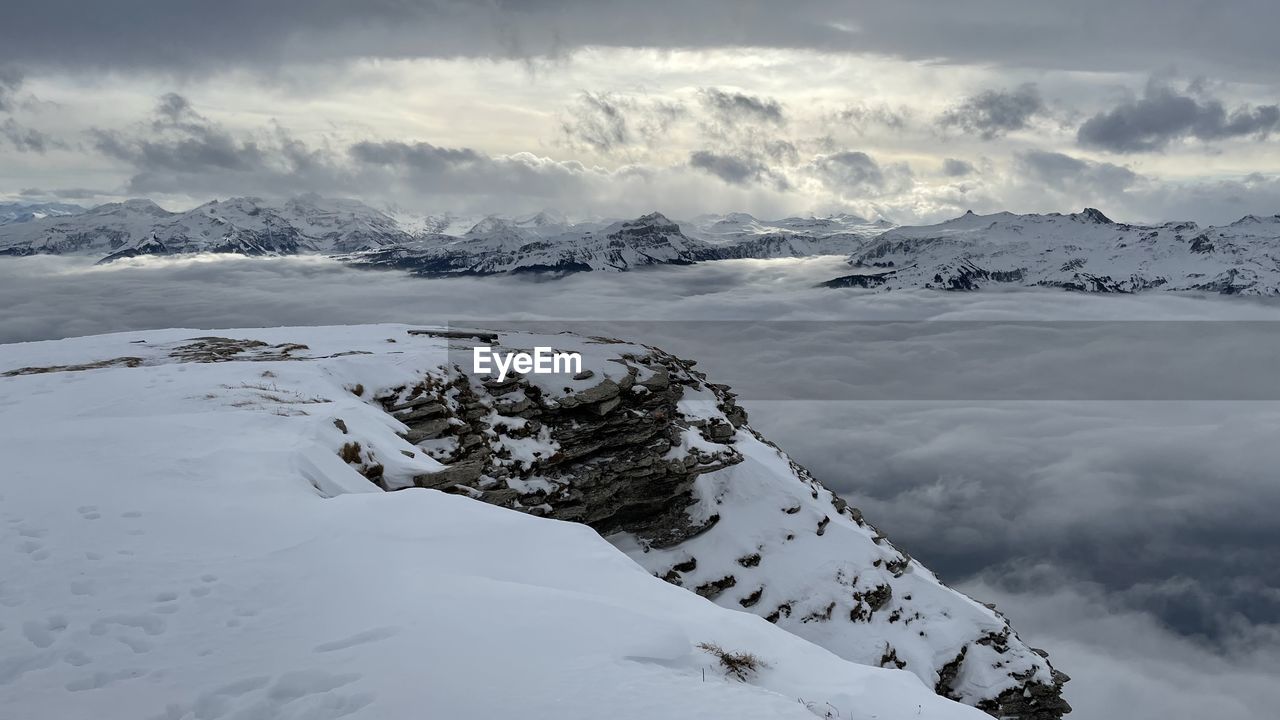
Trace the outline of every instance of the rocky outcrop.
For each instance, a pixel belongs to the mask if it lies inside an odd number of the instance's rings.
[[[948,588],[778,448],[752,430],[731,389],[709,382],[692,363],[655,348],[597,338],[577,347],[594,348],[595,360],[573,376],[478,377],[455,368],[425,375],[419,382],[375,392],[375,402],[403,424],[402,437],[442,464],[442,469],[395,482],[378,472],[370,479],[389,491],[412,485],[454,493],[540,516],[584,523],[600,532],[656,576],[724,606],[753,613],[853,661],[912,671],[940,694],[977,707],[997,717],[1048,720],[1070,711],[1060,692],[1067,678],[1018,638],[1001,614]],[[445,339],[461,352],[478,343],[518,348],[519,336],[455,332]],[[357,467],[369,477],[367,458]]]
[[[716,423],[682,417],[678,407],[687,386],[698,382],[689,363],[655,349],[643,356],[624,355],[618,364],[625,369],[616,379],[607,377],[581,390],[554,396],[518,377],[496,382],[455,373],[448,382],[428,381],[380,399],[387,411],[407,426],[405,437],[447,465],[446,470],[413,478],[417,486],[457,493],[542,516],[588,524],[603,534],[632,532],[656,547],[671,547],[716,523],[714,516],[694,520],[686,510],[695,503],[693,484],[700,475],[730,466],[741,459],[731,445],[721,444],[735,432],[727,422]],[[692,428],[714,449],[693,448],[677,459],[669,455]],[[727,392],[721,404],[728,417],[746,419]],[[533,450],[528,458],[519,458],[515,447],[529,443],[546,445],[547,451]]]

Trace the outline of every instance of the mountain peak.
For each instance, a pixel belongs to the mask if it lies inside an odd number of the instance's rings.
[[[489,215],[478,222],[467,231],[466,235],[471,236],[482,236],[510,230],[513,229],[510,221],[496,215]]]
[[[675,224],[671,220],[658,211],[654,211],[641,216],[632,221],[632,224],[665,225],[671,225]]]
[[[1099,224],[1114,224],[1114,222],[1099,210],[1095,208],[1086,207],[1079,215],[1082,220]]]

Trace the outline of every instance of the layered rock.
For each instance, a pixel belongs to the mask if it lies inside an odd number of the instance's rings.
[[[402,436],[445,465],[443,469],[393,481],[361,459],[355,464],[386,490],[411,485],[461,494],[535,515],[589,524],[654,574],[727,607],[751,612],[856,662],[911,670],[943,696],[971,704],[998,717],[1046,720],[1070,711],[1060,692],[1067,677],[1052,668],[1044,654],[1023,644],[1000,613],[942,585],[931,572],[891,543],[857,511],[755,431],[728,387],[711,383],[688,362],[652,347],[555,336],[562,349],[589,350],[587,368],[575,376],[477,377],[457,370],[379,392],[377,402],[404,425]],[[482,342],[517,350],[530,341],[518,336],[451,333],[456,354]]]

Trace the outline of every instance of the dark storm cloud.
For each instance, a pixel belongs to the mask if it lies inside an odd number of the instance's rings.
[[[1221,101],[1213,98],[1198,99],[1164,84],[1154,82],[1149,84],[1141,98],[1130,100],[1110,110],[1098,113],[1084,122],[1077,131],[1080,145],[1118,153],[1155,152],[1178,140],[1191,139],[1207,142],[1226,139],[1246,137],[1264,139],[1271,133],[1280,129],[1280,105],[1253,106],[1244,105],[1228,110]]]
[[[479,163],[488,160],[487,156],[469,148],[457,149],[439,147],[425,142],[410,143],[395,141],[381,142],[363,141],[353,144],[349,149],[350,155],[359,162],[376,165],[405,167],[420,171],[439,171],[465,164]]]
[[[967,98],[940,116],[937,122],[944,127],[954,128],[977,135],[983,139],[990,140],[1010,132],[1025,129],[1033,118],[1046,112],[1046,107],[1035,84],[1025,84],[1011,90],[987,90]]]
[[[162,171],[176,171],[182,173],[197,173],[210,170],[253,171],[264,169],[266,154],[256,141],[237,138],[221,126],[195,112],[186,98],[173,92],[162,97],[156,107],[153,119],[145,130],[134,132],[95,129],[90,132],[97,150],[110,157],[127,162],[143,173]]]
[[[975,167],[969,162],[963,160],[951,158],[945,158],[943,165],[943,174],[949,177],[962,177],[967,176],[975,172]]]
[[[1034,150],[1019,153],[1016,157],[1017,167],[1031,179],[1051,189],[1104,197],[1121,192],[1139,182],[1139,176],[1130,169],[1109,163],[1091,161],[1072,157],[1062,153]]]
[[[775,99],[756,96],[734,91],[727,91],[716,88],[702,88],[699,92],[701,102],[720,122],[730,125],[757,122],[779,125],[785,124],[785,116],[782,104]]]
[[[0,136],[6,140],[19,152],[45,153],[50,147],[60,146],[60,143],[48,134],[20,124],[11,118],[9,118],[0,123]]]
[[[607,153],[637,145],[646,145],[661,137],[675,121],[686,115],[686,108],[680,102],[661,100],[639,99],[606,92],[597,93],[583,91],[566,112],[567,117],[561,122],[561,130],[570,145],[584,146],[599,152]]]
[[[912,187],[913,179],[911,169],[905,164],[883,165],[865,152],[846,150],[816,157],[808,166],[809,171],[833,191],[844,197],[856,198],[866,196],[872,197],[895,193],[904,192]]]
[[[719,153],[706,150],[700,150],[690,153],[689,162],[690,167],[704,171],[719,178],[725,182],[734,185],[746,185],[764,182],[770,182],[780,189],[784,189],[788,186],[786,180],[758,159],[749,155]]]
[[[831,119],[836,125],[848,125],[861,134],[872,126],[880,126],[893,130],[903,130],[907,125],[913,113],[911,109],[904,106],[894,107],[884,104],[859,103],[845,107],[833,113]]]
[[[1044,68],[1150,71],[1154,58],[1169,58],[1169,38],[1177,38],[1178,63],[1188,72],[1217,68],[1266,80],[1280,62],[1280,51],[1271,29],[1280,24],[1280,9],[1271,0],[1236,0],[1228,11],[1207,6],[1199,0],[1082,0],[1075,2],[984,0],[914,1],[854,4],[837,0],[796,0],[786,3],[743,3],[736,0],[656,0],[645,2],[563,0],[470,2],[466,0],[373,0],[353,4],[344,0],[226,0],[219,2],[140,0],[106,3],[77,0],[13,0],[0,27],[0,62],[85,68],[128,67],[190,72],[225,67],[372,56],[383,57],[524,56],[555,55],[588,45],[673,48],[773,47],[890,54],[903,58]]]
[[[879,164],[867,154],[859,151],[844,151],[821,157],[817,162],[817,167],[835,183],[855,188],[868,187],[878,189],[884,186],[885,180],[884,174]]]

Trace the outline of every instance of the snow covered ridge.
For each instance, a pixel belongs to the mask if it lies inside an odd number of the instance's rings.
[[[406,717],[428,708],[441,717],[595,718],[712,717],[972,718],[990,715],[1041,720],[1063,715],[1062,676],[1017,637],[1000,614],[946,587],[747,424],[729,389],[709,382],[688,362],[653,348],[605,339],[375,325],[354,327],[151,331],[0,347],[0,451],[6,456],[0,534],[17,552],[0,554],[0,704],[23,717],[191,718],[196,717]],[[463,372],[477,343],[514,352],[544,345],[583,355],[580,373],[495,379]]]
[[[418,217],[383,212],[353,200],[331,200],[308,194],[277,205],[254,197],[211,202],[184,213],[168,212],[149,200],[133,200],[82,210],[70,205],[55,213],[50,206],[0,206],[0,221],[12,214],[12,222],[0,222],[0,255],[88,254],[107,262],[133,256],[217,252],[251,255],[285,255],[313,252],[336,255],[358,266],[400,268],[426,275],[538,272],[620,271],[653,264],[683,264],[714,259],[787,257],[850,253],[887,224],[844,215],[827,218],[787,218],[769,223],[744,214],[704,216],[680,225],[657,212],[622,221],[593,220],[574,222],[549,210],[523,218]]]
[[[968,214],[936,225],[896,228],[885,232],[851,255],[849,262],[858,272],[823,283],[830,287],[856,287],[890,289],[906,287],[970,290],[997,287],[1039,286],[1078,291],[1128,293],[1155,290],[1270,296],[1280,294],[1280,215],[1265,217],[1248,216],[1223,227],[1200,227],[1190,222],[1143,225],[1118,224],[1092,208],[1071,215]]]
[[[226,252],[253,255],[277,255],[304,252],[346,252],[409,241],[413,238],[387,215],[355,201],[322,199],[308,194],[276,206],[255,198],[235,198],[222,202],[214,201],[182,213],[169,212],[147,199],[105,204],[74,215],[44,217],[0,226],[0,254],[15,255],[46,254],[87,254],[102,257],[103,262],[141,255],[161,255],[206,252]]]
[[[624,271],[637,267],[662,264],[686,264],[716,258],[711,246],[685,236],[678,225],[658,212],[629,221],[616,222],[599,229],[567,229],[561,234],[533,235],[510,223],[492,217],[483,221],[461,238],[436,236],[407,245],[398,245],[341,256],[349,263],[359,266],[398,268],[423,275],[479,275],[526,272]]]
[[[77,205],[62,203],[32,203],[0,202],[0,226],[12,223],[19,223],[53,217],[73,215],[83,212],[84,208]]]

